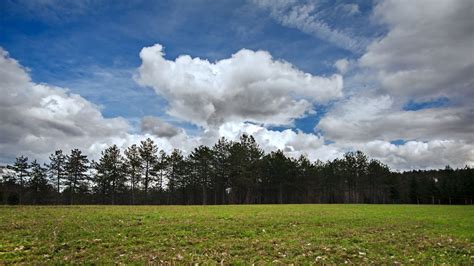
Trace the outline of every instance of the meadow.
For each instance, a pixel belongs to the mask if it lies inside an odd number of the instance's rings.
[[[451,263],[472,264],[474,260],[474,206],[388,205],[227,205],[220,206],[40,206],[0,207],[0,264],[13,263],[53,263],[57,262],[122,263],[301,263],[403,263],[428,264]]]

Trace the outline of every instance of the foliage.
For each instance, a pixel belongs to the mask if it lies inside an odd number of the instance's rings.
[[[34,171],[37,178],[43,170],[36,166],[35,171],[31,170],[26,157],[20,155],[12,167],[16,175],[4,178],[0,184],[0,202],[7,203],[34,204],[98,204],[201,204],[206,205],[233,204],[346,203],[401,203],[424,204],[472,204],[474,197],[474,169],[468,167],[461,169],[444,168],[439,170],[413,171],[400,173],[390,171],[388,166],[377,160],[369,158],[360,151],[350,152],[341,158],[326,162],[311,162],[303,155],[298,158],[288,157],[281,149],[265,154],[252,136],[242,135],[239,141],[229,141],[222,137],[213,147],[201,146],[197,147],[187,156],[177,149],[168,154],[161,150],[150,137],[138,145],[132,145],[126,149],[123,156],[116,144],[106,148],[101,154],[99,161],[89,163],[87,156],[77,149],[72,150],[70,154],[64,155],[60,149],[50,156],[48,186],[44,187],[42,193],[38,193],[36,189],[28,185]]]

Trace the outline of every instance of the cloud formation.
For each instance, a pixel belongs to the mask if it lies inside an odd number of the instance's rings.
[[[13,158],[19,154],[42,157],[46,151],[50,152],[54,149],[59,148],[69,149],[73,147],[80,147],[91,151],[98,140],[106,141],[113,137],[124,137],[128,130],[129,124],[122,118],[104,118],[100,112],[100,108],[78,95],[69,92],[65,89],[32,82],[26,70],[15,60],[9,57],[8,53],[0,47],[0,93],[3,97],[0,97],[0,150],[2,150],[2,159]]]
[[[351,96],[336,103],[320,121],[316,129],[321,130],[326,138],[334,141],[342,150],[359,149],[374,157],[386,162],[395,169],[434,168],[446,165],[461,167],[474,164],[474,109],[470,102],[473,96],[474,74],[474,58],[472,54],[474,43],[474,26],[472,19],[473,2],[469,1],[444,2],[440,1],[395,1],[389,0],[378,2],[374,9],[374,22],[384,24],[387,28],[387,34],[368,45],[366,53],[358,60],[358,68],[354,70],[351,77],[346,77],[347,86],[357,88],[364,81],[377,89],[355,89]],[[403,108],[407,102],[433,101],[441,97],[450,103],[443,106],[430,106],[408,111]],[[335,66],[342,72],[345,66],[343,61],[337,61]]]
[[[381,160],[397,170],[439,168],[448,165],[455,167],[463,167],[467,165],[474,165],[474,114],[474,109],[464,108],[432,108],[413,111],[399,110],[389,95],[375,97],[354,97],[340,103],[323,117],[316,128],[323,131],[325,138],[335,141],[336,145],[342,150],[362,150],[370,156]],[[407,142],[394,144],[403,140]]]
[[[346,73],[349,68],[349,66],[350,62],[347,59],[343,58],[338,60],[334,63],[334,67],[342,74]]]
[[[86,68],[94,78],[88,80],[81,76],[75,82],[67,81],[60,86],[75,85],[82,96],[72,93],[67,89],[31,81],[28,71],[0,48],[0,139],[1,161],[6,162],[20,154],[44,160],[55,149],[80,148],[93,158],[111,143],[123,148],[150,136],[162,150],[169,152],[174,148],[182,149],[185,154],[200,144],[211,145],[222,136],[235,141],[242,134],[252,134],[266,152],[279,149],[291,156],[307,155],[311,160],[332,160],[348,151],[361,150],[371,156],[389,164],[393,169],[436,168],[446,166],[461,167],[474,164],[474,109],[469,101],[473,98],[473,59],[474,36],[472,18],[473,1],[440,2],[426,1],[411,2],[386,0],[376,2],[372,22],[384,25],[386,33],[374,40],[365,48],[365,42],[338,29],[365,16],[366,9],[354,4],[336,4],[325,10],[326,6],[315,1],[252,1],[261,10],[265,10],[281,25],[298,30],[353,52],[336,50],[342,54],[333,54],[321,64],[331,68],[331,62],[339,58],[326,75],[316,75],[304,72],[288,62],[273,58],[269,52],[243,49],[228,57],[214,62],[185,55],[166,59],[163,47],[159,44],[143,48],[140,54],[141,63],[134,80],[142,86],[151,87],[159,96],[160,102],[155,104],[158,109],[142,112],[145,108],[138,104],[134,105],[137,109],[131,123],[120,117],[112,118],[104,117],[118,112],[102,109],[88,100],[105,103],[131,97],[136,94],[142,96],[133,81],[128,77],[136,71],[128,69],[120,72],[115,78],[99,68]],[[315,113],[314,104],[323,105],[327,110],[315,127],[317,133],[302,132],[293,126],[296,119]],[[199,126],[190,132],[158,117],[165,108],[170,119]],[[407,103],[436,102],[436,99],[447,99],[443,105],[422,105],[414,110],[406,110]],[[351,21],[339,24],[327,24],[336,13]],[[108,87],[119,87],[112,96],[108,90],[98,95],[104,84]],[[293,127],[292,129],[272,129],[274,125]],[[138,117],[150,113],[156,116]]]
[[[387,26],[389,30],[385,36],[369,45],[366,52],[359,60],[360,65],[374,69],[384,91],[392,95],[428,99],[440,97],[464,97],[469,96],[471,100],[474,95],[474,55],[474,24],[472,20],[474,5],[473,1],[468,0],[450,1],[436,1],[424,0],[415,2],[407,0],[386,0],[376,5],[373,15],[376,21]]]
[[[188,55],[182,55],[173,60],[166,60],[162,45],[157,44],[150,47],[144,47],[140,53],[142,64],[139,69],[139,76],[135,78],[141,85],[153,87],[156,92],[167,100],[169,105],[168,114],[194,124],[207,128],[220,125],[226,122],[241,122],[248,121],[268,125],[289,125],[296,118],[302,117],[311,110],[314,102],[325,102],[342,96],[343,81],[341,76],[337,74],[327,77],[315,76],[297,69],[288,62],[273,59],[267,51],[254,51],[243,49],[234,54],[229,58],[212,63],[204,59],[194,58]]]
[[[73,148],[80,148],[93,158],[97,157],[103,149],[112,144],[116,144],[123,149],[127,146],[149,137],[153,139],[161,149],[169,152],[174,148],[180,148],[186,153],[201,144],[212,146],[222,135],[232,140],[238,140],[241,134],[253,134],[266,151],[281,149],[291,155],[298,156],[303,153],[315,160],[319,158],[333,159],[341,153],[325,146],[323,137],[293,131],[289,129],[282,132],[269,130],[262,126],[241,122],[228,122],[215,127],[198,136],[190,136],[184,130],[164,121],[158,117],[147,116],[142,119],[140,125],[141,133],[131,133],[131,126],[122,118],[104,118],[101,113],[100,108],[78,95],[71,93],[66,89],[32,82],[27,71],[15,60],[9,57],[7,51],[1,50],[0,63],[0,92],[4,97],[0,98],[0,149],[2,153],[0,160],[7,162],[21,154],[42,160],[46,160],[50,153],[57,149],[68,151]]]
[[[471,132],[474,132],[474,108],[432,108],[413,111],[407,111],[401,110],[395,105],[392,97],[386,95],[377,97],[363,97],[365,96],[353,97],[340,103],[323,117],[316,128],[323,130],[326,138],[337,141],[363,141],[380,140],[391,141],[401,139],[410,140],[461,139],[469,141],[474,141],[474,137]]]
[[[346,13],[350,16],[355,15],[360,13],[359,6],[360,5],[354,4],[341,4],[337,6],[336,9],[340,10]]]
[[[443,140],[421,141],[409,141],[401,145],[397,145],[384,141],[375,140],[362,144],[353,145],[356,148],[362,150],[374,158],[379,159],[388,164],[393,169],[399,170],[426,169],[431,169],[442,168],[448,165],[457,168],[461,168],[467,165],[472,167],[474,164],[474,144],[461,140]]]
[[[343,150],[332,144],[326,145],[324,137],[310,133],[306,133],[289,129],[281,131],[271,130],[261,126],[247,123],[234,123],[230,122],[219,126],[218,135],[226,137],[227,139],[236,140],[243,134],[252,135],[263,149],[267,152],[274,151],[278,149],[283,151],[288,155],[297,158],[301,155],[306,155],[309,159],[314,161],[319,160],[325,161],[334,159],[343,155]]]
[[[164,121],[158,117],[150,116],[146,116],[141,119],[141,123],[140,125],[142,132],[147,133],[149,133],[158,137],[164,137],[168,138],[173,137],[181,133],[183,133],[183,130],[174,126],[171,124]]]
[[[321,18],[317,9],[317,3],[314,1],[307,1],[303,2],[293,1],[253,0],[251,2],[261,9],[269,11],[272,18],[284,26],[297,29],[305,33],[327,41],[332,44],[347,50],[355,52],[359,52],[364,48],[359,40],[340,30],[332,28]],[[336,9],[342,10],[343,13],[349,15],[353,15],[359,12],[358,5],[352,4],[345,5],[339,5]]]

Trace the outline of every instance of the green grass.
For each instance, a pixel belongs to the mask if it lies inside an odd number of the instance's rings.
[[[455,263],[472,264],[474,260],[474,206],[354,205],[236,205],[230,206],[140,206],[0,207],[0,263],[73,262],[142,262],[257,263],[261,262],[300,263],[382,263]]]

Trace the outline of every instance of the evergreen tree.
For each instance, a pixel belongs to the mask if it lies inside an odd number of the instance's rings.
[[[141,179],[142,163],[139,150],[136,144],[131,145],[133,146],[128,147],[125,151],[125,166],[126,171],[129,176],[131,195],[131,204],[135,204],[135,196],[137,187]]]
[[[231,199],[232,203],[244,203],[249,204],[255,200],[255,194],[258,189],[258,183],[261,175],[260,166],[260,161],[263,155],[263,152],[258,145],[253,137],[244,134],[240,137],[240,141],[236,142],[231,145],[229,158],[231,167],[230,168],[231,174],[230,172]]]
[[[344,157],[325,162],[317,161],[313,164],[304,155],[296,159],[279,150],[265,155],[252,136],[242,135],[238,142],[229,141],[222,137],[212,148],[205,146],[196,147],[186,158],[180,150],[175,149],[169,156],[162,150],[157,154],[158,148],[150,138],[141,142],[141,146],[133,145],[125,150],[125,159],[116,144],[102,151],[100,160],[96,163],[92,162],[93,168],[88,167],[88,159],[79,149],[72,150],[70,155],[64,156],[61,149],[51,154],[48,169],[55,188],[47,183],[44,169],[34,160],[31,165],[31,173],[28,158],[21,156],[17,158],[14,165],[7,168],[0,166],[0,202],[15,204],[19,202],[38,204],[45,203],[55,189],[58,197],[65,184],[62,194],[69,195],[69,204],[78,202],[137,203],[134,198],[140,190],[138,186],[143,185],[146,203],[160,204],[164,203],[173,204],[281,203],[359,203],[472,204],[474,197],[474,169],[467,167],[460,169],[453,169],[449,166],[439,170],[414,170],[406,172],[391,172],[388,166],[377,160],[370,160],[361,151],[348,153]],[[91,184],[87,178],[88,174],[92,177],[94,194],[89,194]],[[148,193],[152,188],[156,193]]]
[[[288,195],[284,191],[288,184],[288,180],[290,180],[290,176],[292,172],[290,168],[292,167],[293,163],[289,158],[287,158],[281,150],[277,150],[265,156],[264,161],[264,166],[265,184],[269,190],[266,194],[270,201],[266,203],[286,203],[284,195]]]
[[[314,169],[313,165],[307,157],[303,155],[301,155],[296,162],[296,179],[293,185],[294,192],[297,193],[297,201],[307,203],[311,203],[316,193],[315,191],[318,189],[317,174]]]
[[[29,171],[28,157],[20,156],[21,157],[17,157],[13,167],[14,170],[17,174],[19,181],[20,188],[19,189],[19,204],[23,204],[23,197],[26,180],[29,174],[28,169]]]
[[[46,169],[44,168],[35,160],[30,164],[31,172],[31,177],[29,181],[29,186],[31,191],[32,197],[32,204],[38,204],[43,203],[46,194],[47,196],[49,191],[49,186],[47,178]]]
[[[232,142],[230,142],[224,138],[222,138],[213,146],[212,150],[214,155],[212,162],[215,173],[213,181],[214,185],[214,204],[226,204],[226,192],[228,188],[229,184],[229,180],[230,162],[229,158],[230,156],[230,149],[232,145]]]
[[[160,203],[161,203],[165,200],[164,195],[165,191],[166,179],[168,167],[168,157],[165,151],[161,150],[160,149],[159,154],[159,155],[155,164],[154,163],[153,172],[156,175],[155,180],[156,178],[155,187],[157,193],[156,195],[155,202]]]
[[[212,182],[212,177],[214,174],[214,170],[212,166],[209,162],[211,162],[213,158],[213,152],[209,147],[201,145],[193,150],[189,157],[192,170],[192,173],[197,185],[201,187],[202,191],[202,204],[206,205],[208,201],[208,193],[207,193]]]
[[[418,193],[419,193],[418,183],[416,178],[413,174],[410,181],[409,193],[410,201],[410,202],[414,204],[419,204],[419,197]]]
[[[176,194],[176,203],[180,202],[184,204],[186,200],[185,192],[187,183],[185,177],[186,168],[184,158],[181,151],[177,149],[174,149],[167,159],[168,165],[167,163],[168,169],[168,188],[169,192],[174,193],[178,192],[180,194]],[[170,197],[167,201],[170,202]]]
[[[66,157],[63,153],[62,150],[58,150],[49,156],[50,162],[50,163],[47,167],[51,176],[51,178],[56,186],[56,191],[57,195],[56,199],[56,203],[59,204],[59,198],[61,193],[60,189],[62,182],[62,181],[65,176],[65,169]]]
[[[145,197],[145,201],[148,202],[148,191],[150,184],[153,180],[154,174],[155,174],[153,170],[158,158],[157,156],[158,148],[156,144],[149,137],[145,141],[141,141],[141,144],[138,149],[142,163],[143,175],[142,182],[143,182]]]
[[[164,188],[164,180],[168,163],[168,157],[166,153],[162,150],[160,150],[158,160],[155,165],[154,172],[156,173],[157,177],[157,186],[159,191],[162,192]]]
[[[111,205],[115,204],[116,197],[117,191],[123,190],[125,186],[125,176],[123,171],[123,157],[121,156],[119,148],[115,144],[102,151],[100,161],[94,165],[95,166],[97,173],[95,178],[98,189],[102,195],[103,201],[105,201],[105,197],[110,194],[111,200]]]
[[[65,168],[67,173],[67,177],[66,177],[68,185],[69,194],[69,204],[73,205],[74,201],[74,195],[77,189],[82,186],[84,181],[87,177],[87,170],[89,169],[88,165],[89,161],[86,155],[83,155],[81,150],[77,149],[72,149],[71,154],[66,156],[66,163]]]

